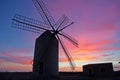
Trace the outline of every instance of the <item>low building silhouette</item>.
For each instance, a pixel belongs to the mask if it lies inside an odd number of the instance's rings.
[[[83,71],[86,76],[95,77],[102,77],[113,76],[113,67],[112,63],[100,63],[96,64],[88,64],[83,66]]]

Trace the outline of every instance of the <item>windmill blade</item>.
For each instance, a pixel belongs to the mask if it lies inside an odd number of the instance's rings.
[[[61,31],[61,33],[57,33],[61,35],[69,41],[75,46],[78,47],[79,45],[76,39],[75,39],[69,35]]]
[[[69,21],[68,17],[66,15],[62,15],[56,23],[55,26],[57,29],[55,30],[59,30],[60,26],[61,28],[66,25]]]
[[[55,22],[52,16],[46,7],[42,0],[32,0],[40,15],[46,24],[47,24],[55,31],[54,27],[52,26],[55,25]]]
[[[16,23],[24,25],[24,27],[26,26],[30,26],[38,29],[44,30],[48,30],[48,29],[40,27],[36,25],[29,22],[24,22],[26,21],[19,19],[19,20],[16,18],[11,19],[15,22],[18,22]]]
[[[63,50],[65,53],[70,65],[71,69],[74,70],[75,68],[75,63],[74,63],[72,58],[67,49],[60,38],[59,38],[58,34],[57,37],[63,49]]]
[[[36,33],[40,33],[44,31],[37,29],[33,27],[29,27],[28,25],[20,24],[22,23],[12,22],[12,28],[15,28],[27,31]]]
[[[13,18],[13,21],[27,23],[25,24],[30,24],[38,26],[42,28],[45,28],[49,30],[50,28],[51,27],[43,22],[30,18],[22,15],[16,14],[15,15]],[[32,26],[31,25],[31,27],[32,27]]]
[[[71,22],[71,23],[62,28],[63,29],[61,29],[57,31],[61,31],[66,28],[72,25],[73,24],[75,23],[73,22]]]

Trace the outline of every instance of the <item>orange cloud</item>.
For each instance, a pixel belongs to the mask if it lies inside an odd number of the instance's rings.
[[[0,67],[0,71],[8,71],[15,72],[18,71],[16,72],[20,71],[19,72],[32,71],[31,68],[32,70],[32,66],[30,65],[25,65],[14,63],[7,61],[3,63],[1,63]]]
[[[71,70],[71,68],[69,67],[60,67],[59,70],[61,72],[70,72]],[[76,72],[79,71],[83,71],[82,67],[80,66],[78,67],[76,67],[74,71]]]

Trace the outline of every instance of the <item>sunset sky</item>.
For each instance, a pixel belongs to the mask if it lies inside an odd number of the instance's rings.
[[[79,43],[79,47],[78,48],[72,45],[67,40],[63,39],[62,39],[64,42],[71,55],[74,60],[76,67],[75,71],[82,71],[82,65],[94,63],[99,63],[112,62],[115,71],[120,70],[120,18],[120,0],[44,0],[44,2],[47,6],[47,7],[56,21],[64,14],[69,18],[70,22],[75,22],[73,25],[63,30],[65,32],[76,39]],[[32,62],[34,53],[34,49],[35,39],[41,34],[37,34],[13,28],[11,28],[12,24],[12,18],[13,18],[15,14],[19,14],[25,16],[41,21],[43,21],[32,1],[33,0],[0,0],[0,71],[32,71]],[[60,60],[59,66],[59,70],[62,71],[71,71],[70,68],[69,64],[64,53],[63,52],[61,47],[59,45],[59,62]]]

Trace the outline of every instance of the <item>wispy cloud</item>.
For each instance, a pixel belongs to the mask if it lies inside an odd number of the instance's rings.
[[[26,65],[31,65],[32,63],[32,56],[30,56],[29,51],[24,49],[25,50],[21,49],[23,50],[14,50],[8,51],[1,53],[0,54],[1,54],[0,61],[3,62],[9,62],[21,64]]]

